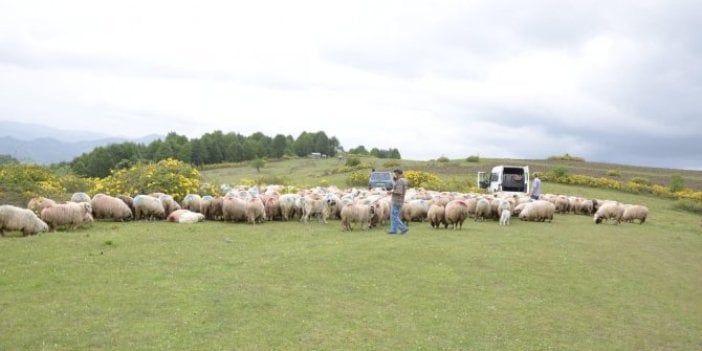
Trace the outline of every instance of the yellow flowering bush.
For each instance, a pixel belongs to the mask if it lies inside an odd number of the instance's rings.
[[[408,180],[411,187],[430,189],[439,189],[441,185],[441,181],[440,177],[433,173],[421,171],[414,171],[410,170],[404,172],[404,177]]]
[[[113,170],[109,176],[95,181],[91,194],[102,193],[113,195],[123,194],[133,196],[137,194],[146,194],[154,192],[161,192],[171,195],[177,202],[190,193],[198,193],[202,190],[199,171],[192,166],[181,161],[173,159],[165,159],[157,163],[137,164],[128,169]]]

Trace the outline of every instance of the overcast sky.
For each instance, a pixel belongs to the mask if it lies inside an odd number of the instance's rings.
[[[217,129],[249,135],[258,131],[270,136],[322,131],[337,137],[346,149],[359,146],[399,149],[404,159],[464,158],[471,155],[538,159],[566,153],[594,161],[702,170],[702,1],[531,0],[507,1],[212,1],[72,1],[0,0],[0,119],[20,121],[67,129],[79,129],[130,137],[174,131],[194,138]]]

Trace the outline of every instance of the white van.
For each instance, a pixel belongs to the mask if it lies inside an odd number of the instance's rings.
[[[500,165],[494,167],[489,175],[484,172],[478,172],[478,188],[485,189],[489,192],[510,192],[529,193],[530,189],[529,172],[529,166],[516,166]]]

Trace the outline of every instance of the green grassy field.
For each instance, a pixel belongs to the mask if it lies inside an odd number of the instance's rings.
[[[488,172],[495,166],[500,164],[519,165],[529,165],[532,172],[550,172],[557,167],[566,169],[568,174],[579,174],[597,177],[607,177],[614,180],[625,182],[637,177],[668,187],[673,176],[679,176],[684,181],[684,186],[695,191],[702,191],[702,171],[681,170],[587,162],[511,159],[482,159],[478,162],[467,162],[463,160],[452,160],[448,162],[379,159],[371,157],[359,157],[361,161],[379,170],[392,170],[395,166],[384,166],[388,162],[399,162],[400,166],[408,170],[416,170],[434,173],[445,179],[457,179],[475,182],[478,170]],[[275,160],[268,162],[258,171],[248,163],[237,164],[233,167],[219,168],[210,168],[202,172],[204,178],[213,183],[239,184],[242,180],[283,179],[284,183],[304,187],[312,187],[324,184],[335,185],[342,188],[347,186],[346,182],[350,173],[335,173],[334,170],[342,168],[347,160],[334,158],[326,159],[317,159],[301,158],[281,161]],[[620,176],[608,176],[609,171],[616,171]]]
[[[339,221],[320,223],[275,222],[256,225],[210,222],[184,226],[165,222],[97,223],[89,228],[22,238],[16,232],[0,240],[0,350],[331,350],[702,350],[702,230],[699,216],[671,210],[671,200],[546,183],[544,191],[613,199],[648,205],[652,212],[646,224],[595,225],[589,217],[558,214],[553,223],[528,223],[513,219],[510,227],[499,227],[496,222],[467,222],[462,231],[434,230],[425,223],[413,223],[407,236],[385,235],[386,228],[342,233]]]

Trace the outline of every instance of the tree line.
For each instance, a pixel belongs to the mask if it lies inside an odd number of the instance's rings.
[[[224,133],[219,130],[192,139],[174,132],[169,133],[165,138],[156,140],[148,144],[139,144],[132,142],[117,143],[98,147],[66,163],[77,175],[102,178],[108,175],[112,169],[124,169],[141,162],[156,161],[172,158],[198,166],[228,162],[240,162],[266,158],[276,159],[284,157],[304,157],[312,153],[318,153],[333,157],[339,152],[343,152],[343,148],[336,137],[328,137],[325,132],[321,131],[315,133],[303,132],[296,138],[280,134],[271,137],[259,132],[246,136],[234,132]],[[348,151],[352,153],[370,155],[381,158],[401,158],[399,150],[395,149],[382,150],[374,147],[370,152],[362,145]]]

